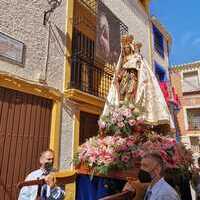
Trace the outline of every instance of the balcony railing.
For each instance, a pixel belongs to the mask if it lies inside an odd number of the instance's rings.
[[[160,45],[161,44],[157,41],[154,41],[154,47],[157,53],[163,58],[164,58],[164,47]]]
[[[191,150],[196,153],[200,153],[200,145],[191,145]]]
[[[98,1],[94,0],[75,0],[75,12],[73,18],[73,29],[72,46],[71,69],[71,77],[70,84],[67,86],[70,88],[74,88],[84,92],[88,93],[97,97],[104,98],[106,97],[112,80],[113,74],[113,68],[106,69],[104,61],[96,58],[96,51],[95,53],[96,45],[96,32],[97,34],[96,25],[96,21],[98,17],[98,5],[103,4],[101,0]],[[128,27],[118,18],[115,15],[113,18],[114,22],[116,21],[120,26],[120,35],[127,34],[128,32]]]
[[[88,61],[87,58],[86,58],[78,56],[72,59],[72,63],[71,76],[70,88],[74,88],[79,90],[90,94],[101,98],[105,98],[107,95],[112,79],[113,76],[104,70],[96,66],[95,63]]]

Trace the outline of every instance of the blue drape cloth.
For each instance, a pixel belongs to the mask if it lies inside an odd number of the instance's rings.
[[[98,177],[94,176],[91,180],[91,177],[88,175],[79,175],[76,180],[76,200],[98,200],[98,199],[112,194],[116,192],[120,192],[122,189],[125,183],[124,181],[117,180],[113,179]]]
[[[155,74],[158,79],[159,82],[163,82],[168,80],[167,75],[167,73],[164,67],[160,65],[156,62],[154,62],[155,70]]]

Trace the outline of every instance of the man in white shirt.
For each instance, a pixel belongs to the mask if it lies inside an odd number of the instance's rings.
[[[164,167],[164,163],[162,158],[159,154],[154,152],[155,153],[151,153],[147,154],[142,158],[140,172],[139,170],[138,178],[141,183],[150,183],[150,184],[146,191],[144,198],[144,200],[180,200],[180,198],[176,191],[164,180],[163,175]],[[130,189],[130,186],[126,186],[126,189]]]
[[[25,181],[34,180],[44,178],[46,182],[46,184],[41,187],[35,186],[26,186],[22,188],[19,195],[18,200],[35,200],[38,194],[41,200],[49,200],[47,199],[56,200],[63,200],[65,195],[63,190],[55,185],[55,178],[49,173],[53,171],[54,152],[50,149],[47,150],[41,153],[40,160],[40,169],[36,170],[32,172],[26,177]]]

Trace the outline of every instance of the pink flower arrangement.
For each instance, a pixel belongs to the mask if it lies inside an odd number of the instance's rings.
[[[131,135],[133,132],[133,128],[136,124],[137,122],[137,118],[139,113],[134,111],[136,108],[132,106],[122,105],[121,107],[117,108],[112,108],[109,114],[105,116],[102,116],[98,123],[100,130],[104,130],[104,131],[107,135],[110,134],[116,134],[116,133],[124,136]]]
[[[171,168],[175,168],[183,166],[183,161],[184,159],[181,154],[182,154],[182,151],[179,150],[180,148],[181,143],[176,143],[175,139],[169,137],[157,135],[152,135],[147,142],[143,143],[141,147],[144,151],[144,152],[155,151],[160,152],[160,154],[165,162],[167,167]],[[192,155],[191,156],[192,158]]]
[[[191,156],[186,149],[184,149],[183,145],[177,144],[173,138],[153,134],[148,136],[145,142],[138,143],[136,137],[132,135],[124,138],[118,135],[109,136],[103,137],[105,138],[95,137],[91,138],[81,145],[78,152],[78,158],[77,156],[78,163],[83,163],[88,166],[92,168],[97,172],[101,173],[106,174],[110,171],[115,170],[126,170],[134,167],[134,163],[139,160],[143,157],[145,153],[152,151],[156,151],[160,153],[167,165],[167,167],[174,168],[183,166],[187,166],[191,165],[192,161]],[[186,159],[184,156],[185,153]]]
[[[90,138],[87,142],[80,146],[78,153],[78,159],[80,163],[83,163],[101,173],[105,173],[109,171],[109,170],[116,169],[124,170],[131,166],[133,167],[133,162],[132,151],[136,151],[137,147],[134,143],[133,138],[132,136],[124,138],[123,137],[114,135],[115,136],[107,136],[103,138],[97,137]]]

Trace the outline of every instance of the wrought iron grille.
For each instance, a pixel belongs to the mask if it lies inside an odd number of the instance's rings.
[[[158,29],[158,28],[153,25],[154,42],[154,47],[155,49],[159,54],[163,59],[164,57],[164,39],[162,34]]]
[[[81,4],[85,6],[91,14],[96,16],[97,14],[97,6],[98,2],[100,4],[102,3],[101,0],[75,0],[75,5],[77,4]],[[73,23],[74,26],[77,26],[81,24],[85,24],[86,26],[90,27],[92,31],[96,31],[96,26],[93,26],[90,22],[90,18],[89,14],[86,18],[86,16],[82,16],[78,15],[76,16],[74,16]],[[123,35],[128,33],[128,28],[119,18],[115,17],[115,21],[116,19],[120,24],[120,31],[121,35]],[[77,10],[75,10],[75,12],[80,12]]]
[[[96,14],[97,8],[97,1],[99,0],[76,0],[76,2],[79,2],[85,5],[89,10],[95,14]]]
[[[73,67],[71,75],[71,85],[70,83],[71,88],[75,88],[93,95],[98,97],[105,98],[107,95],[112,79],[112,75],[97,67],[93,64],[89,62],[85,59],[80,57],[78,57],[73,60]]]
[[[71,75],[70,88],[75,88],[88,93],[102,98],[106,98],[111,82],[112,78],[112,74],[107,72],[104,68],[104,63],[98,63],[95,58],[95,37],[88,37],[81,28],[82,26],[86,26],[89,31],[95,36],[96,30],[96,24],[94,21],[92,22],[91,18],[97,15],[97,0],[75,0],[75,12],[73,22],[73,29],[72,52],[72,56]],[[128,30],[128,27],[116,17],[115,20],[119,20],[120,24],[120,35],[127,34]],[[84,6],[88,12],[81,16],[78,4]],[[100,0],[98,3],[102,3]]]
[[[200,109],[198,108],[190,108],[192,109],[187,109],[187,110],[188,126],[189,130],[199,130],[200,128]]]
[[[93,41],[84,35],[79,31],[75,29],[74,30],[74,36],[73,45],[73,54],[72,61],[71,78],[70,87],[75,88],[93,95],[103,98],[105,98],[109,89],[111,83],[112,77],[112,75],[108,73],[103,69],[97,67],[97,63],[94,58],[94,41]]]

